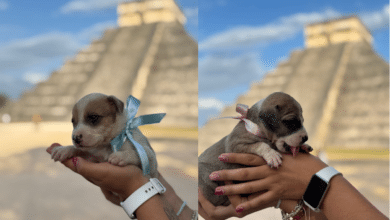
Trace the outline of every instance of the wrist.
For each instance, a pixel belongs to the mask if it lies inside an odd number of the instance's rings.
[[[297,204],[298,204],[299,200],[282,200],[282,201],[279,208],[283,211],[287,213],[288,213],[292,212]]]
[[[127,186],[123,193],[120,194],[122,198],[122,201],[126,200],[126,199],[138,189],[148,182],[149,182],[149,179],[142,175],[142,176],[138,178],[134,178],[134,180],[129,184],[127,184]]]
[[[151,178],[147,183],[143,185],[134,192],[124,201],[120,203],[120,204],[129,216],[130,218],[134,218],[134,214],[137,209],[148,201],[153,197],[159,194],[163,194],[166,190],[164,186],[155,178]]]
[[[335,192],[332,192],[334,188],[334,185],[338,185],[343,181],[344,177],[341,175],[337,175],[330,180],[329,185],[329,191],[325,196],[320,207],[321,212],[322,211],[327,208],[327,204],[329,199],[329,194],[333,195],[331,194]],[[333,186],[333,188],[331,187]],[[332,188],[332,191],[331,189]]]
[[[303,196],[303,200],[306,205],[314,211],[316,212],[320,212],[323,201],[326,197],[328,190],[329,189],[331,185],[331,181],[336,177],[342,175],[339,171],[336,170],[332,167],[327,167],[322,169],[312,176],[312,177],[308,186],[307,187],[305,192]]]
[[[283,220],[296,219],[303,219],[303,218],[305,215],[305,209],[308,208],[304,205],[302,200],[297,200],[299,201],[293,200],[283,200],[280,206],[281,211]]]

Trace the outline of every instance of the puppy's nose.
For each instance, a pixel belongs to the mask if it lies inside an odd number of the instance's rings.
[[[78,135],[74,135],[73,137],[73,141],[77,144],[80,144],[82,140],[81,141],[82,137],[82,134]]]
[[[302,143],[304,143],[308,140],[308,136],[304,136],[302,139]]]

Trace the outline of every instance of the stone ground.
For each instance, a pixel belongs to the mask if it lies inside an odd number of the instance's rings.
[[[0,219],[15,220],[21,220],[70,219],[74,220],[83,219],[129,219],[122,209],[106,201],[99,189],[78,175],[69,170],[59,163],[54,163],[46,152],[44,147],[33,149],[6,157],[0,157]],[[329,164],[339,170],[368,200],[387,216],[389,216],[389,164],[387,160],[361,160],[359,161],[330,161]],[[175,155],[170,159],[176,162],[171,165],[165,162],[161,163],[159,170],[176,191],[180,197],[186,201],[192,209],[197,209],[197,182],[195,178],[183,171],[183,164],[192,167],[197,165],[191,155],[196,154],[196,149],[181,147],[181,153],[176,149],[167,148],[158,152],[157,158],[160,156],[169,161],[169,155]],[[269,219],[280,220],[280,214],[278,210],[272,208],[248,216],[243,219]]]
[[[26,152],[6,157],[0,157],[0,219],[15,220],[43,220],[47,219],[82,220],[91,219],[95,220],[118,219],[129,219],[123,209],[112,204],[105,199],[99,188],[93,185],[80,176],[74,173],[65,167],[60,163],[55,163],[51,160],[50,155],[45,152],[46,148],[42,147],[29,150]],[[184,172],[180,167],[165,165],[159,168],[160,172],[173,187],[179,196],[187,202],[192,209],[197,209],[197,180]],[[188,159],[189,155],[197,155],[197,149],[180,149],[188,153],[183,153],[173,159],[187,163],[195,161]],[[189,164],[192,166],[197,166],[197,164]]]

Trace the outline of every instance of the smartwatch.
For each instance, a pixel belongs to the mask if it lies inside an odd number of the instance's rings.
[[[328,166],[329,167],[324,168],[315,174],[313,175],[305,192],[303,196],[303,200],[305,204],[306,205],[314,211],[316,212],[320,212],[320,207],[321,203],[324,198],[327,191],[329,187],[329,183],[332,178],[337,175],[342,174],[332,167]]]
[[[125,201],[120,203],[120,204],[131,219],[135,219],[135,215],[134,213],[141,205],[152,197],[157,194],[161,194],[165,192],[166,188],[161,184],[159,180],[155,178],[151,178],[150,181],[139,188],[126,199]]]

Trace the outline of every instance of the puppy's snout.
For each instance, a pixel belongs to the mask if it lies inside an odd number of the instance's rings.
[[[78,135],[73,135],[73,137],[72,137],[74,142],[77,144],[80,144],[82,141],[82,134]]]
[[[308,136],[307,135],[303,137],[302,140],[302,144],[306,142],[308,140]]]

